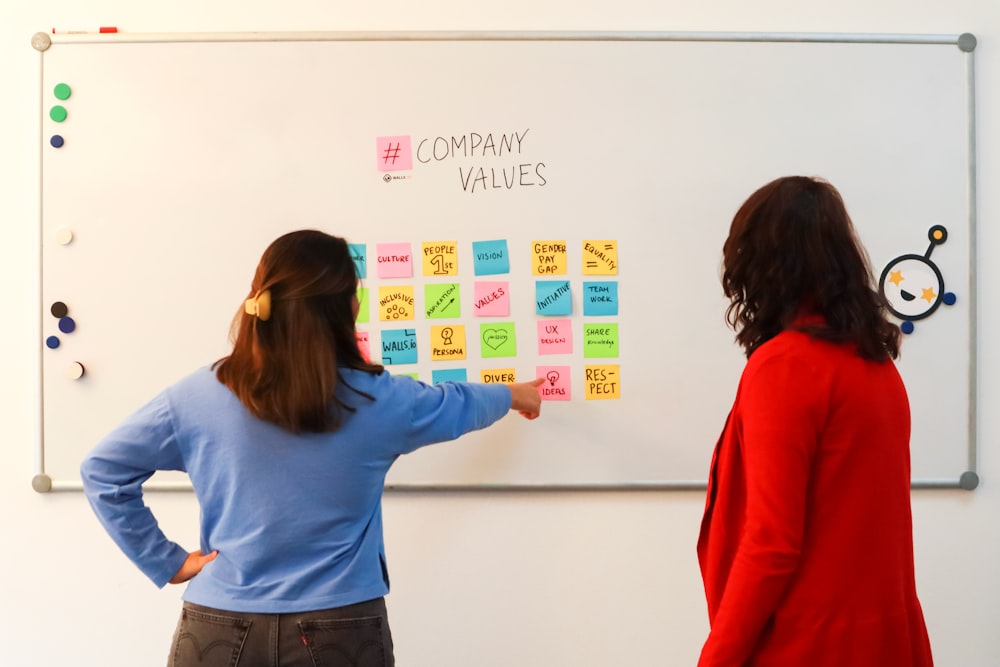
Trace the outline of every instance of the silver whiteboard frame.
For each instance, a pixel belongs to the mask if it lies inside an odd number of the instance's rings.
[[[294,32],[114,33],[54,34],[39,32],[32,36],[31,45],[39,52],[38,79],[43,80],[45,51],[55,44],[157,43],[176,42],[221,42],[410,41],[494,41],[737,42],[895,44],[954,45],[966,54],[968,145],[967,188],[967,207],[969,219],[970,295],[969,321],[971,341],[969,360],[969,400],[967,469],[956,479],[924,479],[911,481],[912,489],[974,489],[979,485],[977,440],[978,432],[977,390],[978,384],[977,248],[978,229],[975,88],[975,51],[978,41],[972,33],[950,34],[708,32],[614,31],[304,31]],[[707,481],[675,481],[666,482],[550,483],[539,484],[509,483],[500,484],[390,483],[384,488],[392,492],[585,492],[608,491],[703,491]],[[82,491],[82,481],[53,480],[45,471],[42,348],[40,343],[35,346],[32,392],[36,399],[33,434],[35,472],[31,487],[38,493]],[[36,210],[37,241],[34,256],[34,303],[42,304],[42,261],[41,257],[43,208],[41,148],[44,144],[42,121],[44,105],[43,96],[39,89],[35,119],[39,147]],[[190,482],[166,482],[153,479],[143,485],[144,491],[176,492],[193,490]],[[41,341],[44,315],[41,306],[33,325],[34,340]]]

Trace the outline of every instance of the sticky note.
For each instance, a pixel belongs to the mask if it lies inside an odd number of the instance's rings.
[[[508,274],[510,270],[507,240],[490,240],[473,242],[474,275],[478,276],[487,275]]]
[[[422,258],[423,276],[453,276],[458,275],[457,241],[444,241],[442,242],[426,242],[422,244]]]
[[[382,363],[387,365],[398,364],[408,364],[417,363],[417,338],[415,329],[398,329],[396,330],[383,330],[381,336],[381,347]]]
[[[617,241],[607,240],[583,240],[582,273],[586,275],[617,275],[618,269],[618,252]]]
[[[567,259],[566,242],[562,240],[551,240],[547,241],[532,241],[532,265],[533,275],[562,275],[567,273]]]
[[[412,160],[411,137],[408,135],[376,136],[376,151],[378,171],[385,172],[408,170],[412,169]]]
[[[434,325],[430,326],[431,348],[431,361],[462,360],[466,359],[466,340],[465,325]]]
[[[485,358],[512,357],[516,355],[515,327],[513,322],[480,324],[481,356]]]
[[[572,340],[571,319],[544,319],[537,322],[538,355],[571,354],[573,349]]]
[[[378,278],[409,278],[413,276],[411,247],[409,243],[381,243],[376,245],[377,263]]]
[[[463,382],[467,381],[467,369],[463,368],[456,369],[452,369],[432,370],[432,384],[439,384],[443,382]]]
[[[536,371],[536,377],[545,378],[545,382],[538,388],[541,399],[553,401],[571,401],[571,378],[569,366],[537,366]]]
[[[361,287],[357,291],[357,296],[359,303],[359,308],[356,322],[361,323],[366,323],[370,321],[370,305],[369,288]]]
[[[570,315],[572,311],[572,304],[571,289],[569,281],[563,280],[555,281],[536,281],[536,314],[549,316],[560,315]]]
[[[413,320],[415,316],[414,307],[414,289],[412,285],[400,285],[396,286],[379,286],[379,319],[383,321],[392,321]]]
[[[457,318],[461,315],[460,283],[442,283],[440,284],[426,284],[424,290],[424,298],[425,316],[432,319],[445,318]]]
[[[618,357],[619,344],[617,323],[585,323],[583,330],[583,349],[585,358],[613,358]]]
[[[596,282],[584,281],[583,286],[583,316],[617,316],[619,312],[618,297],[618,281]]]
[[[371,360],[370,336],[369,332],[357,330],[356,335],[359,349],[363,358],[370,363]]]
[[[348,243],[349,252],[354,263],[356,275],[360,279],[367,278],[367,249],[366,244],[360,244]]]
[[[485,369],[481,371],[480,378],[482,383],[502,383],[507,384],[516,382],[516,372],[514,368],[501,368],[497,369]]]
[[[620,398],[620,388],[619,365],[599,365],[585,366],[585,399],[590,400],[611,400]]]
[[[502,281],[475,281],[474,289],[473,314],[478,317],[507,317],[509,313],[509,297],[510,291],[508,282]]]

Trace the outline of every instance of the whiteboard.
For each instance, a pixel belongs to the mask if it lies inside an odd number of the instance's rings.
[[[370,321],[360,324],[377,359],[388,330],[404,329],[416,342],[416,361],[389,365],[390,371],[433,382],[435,370],[463,370],[471,381],[498,370],[525,380],[554,365],[567,388],[533,423],[511,415],[489,429],[401,458],[389,474],[389,488],[701,488],[745,360],[725,322],[719,275],[722,245],[735,210],[754,189],[781,175],[821,175],[841,190],[877,274],[895,258],[927,251],[930,227],[946,226],[947,242],[934,247],[932,258],[955,301],[918,322],[905,338],[899,367],[909,390],[913,416],[912,463],[915,485],[975,487],[975,230],[972,37],[652,34],[286,34],[35,36],[40,55],[39,412],[37,491],[79,489],[79,460],[100,437],[165,386],[227,353],[230,320],[244,299],[259,255],[276,236],[298,228],[319,228],[365,249]],[[413,320],[381,321],[380,288],[411,288]],[[425,242],[452,244],[455,275],[424,275],[421,259]],[[434,326],[465,332],[466,358],[431,359]],[[476,284],[497,281],[506,297],[507,314],[479,316]],[[427,317],[427,307],[442,294],[439,283],[458,285],[460,311],[448,320]],[[411,251],[411,276],[379,275],[385,243]],[[506,243],[507,273],[480,275],[482,242]],[[539,346],[540,329],[556,321],[571,340],[556,355]],[[536,243],[559,249],[557,275],[535,275]],[[484,337],[500,331],[516,340],[514,356],[491,358]],[[613,283],[617,299],[594,315],[593,282]],[[613,253],[612,274],[590,275],[594,244]],[[563,281],[558,308],[545,311],[541,281]],[[187,488],[184,477],[159,474],[146,488]],[[64,303],[76,329],[63,333],[54,303]],[[618,373],[600,396],[591,382]]]

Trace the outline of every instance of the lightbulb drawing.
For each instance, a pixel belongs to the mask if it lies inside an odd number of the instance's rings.
[[[551,370],[546,374],[546,378],[549,381],[551,386],[554,386],[559,379],[560,375],[556,370]]]

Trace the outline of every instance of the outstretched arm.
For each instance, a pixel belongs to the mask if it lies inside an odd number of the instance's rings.
[[[541,404],[541,398],[538,392],[538,387],[545,382],[545,378],[538,378],[532,381],[520,383],[515,383],[508,385],[511,391],[512,399],[511,409],[516,410],[527,419],[533,420],[539,416]]]

